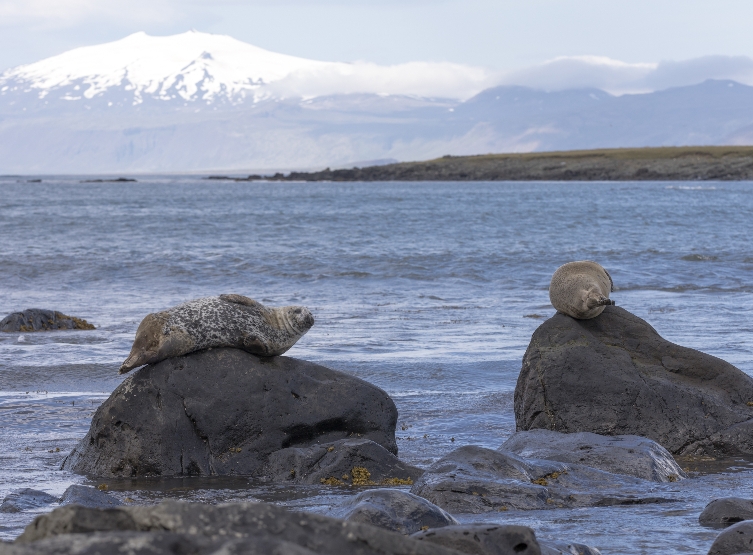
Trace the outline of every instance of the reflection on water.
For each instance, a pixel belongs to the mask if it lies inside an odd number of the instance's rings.
[[[154,503],[165,497],[207,502],[264,500],[322,513],[354,492],[350,487],[278,486],[235,477],[97,481],[58,470],[65,456],[86,433],[94,410],[122,380],[116,370],[127,354],[136,327],[145,314],[202,296],[239,292],[270,305],[304,304],[316,315],[316,325],[288,354],[357,375],[387,390],[400,411],[397,435],[401,459],[425,467],[459,445],[475,444],[496,449],[514,431],[513,394],[523,354],[534,329],[553,313],[546,290],[553,270],[564,262],[580,259],[599,260],[614,278],[616,303],[647,320],[667,339],[723,358],[753,374],[753,252],[753,183],[576,183],[214,183],[183,177],[149,179],[127,184],[84,184],[61,178],[30,185],[0,179],[0,315],[30,307],[51,308],[95,322],[96,331],[0,334],[0,498],[15,488],[30,487],[59,495],[72,483],[107,484],[109,493],[127,503]],[[718,532],[698,526],[697,517],[708,500],[723,496],[753,497],[753,468],[748,460],[716,461],[680,459],[693,478],[666,486],[675,503],[458,516],[464,522],[484,520],[532,526],[540,537],[588,543],[607,553],[704,553]],[[38,512],[0,515],[0,538],[13,539]]]

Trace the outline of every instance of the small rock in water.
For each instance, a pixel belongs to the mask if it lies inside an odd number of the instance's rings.
[[[699,517],[699,523],[704,526],[719,528],[724,528],[739,522],[753,519],[753,500],[740,498],[730,497],[711,501],[704,509]]]
[[[413,538],[473,555],[540,555],[542,551],[532,529],[525,526],[486,524],[472,524],[468,525],[456,525],[435,529],[431,529],[413,534]]]
[[[753,521],[743,521],[731,526],[719,534],[709,550],[708,555],[741,555],[753,553]]]
[[[542,555],[601,555],[601,553],[598,549],[583,544],[554,541],[540,540],[539,542]]]
[[[629,476],[614,474],[582,465],[535,459],[525,460],[510,452],[492,450],[476,446],[466,446],[453,451],[430,466],[412,488],[410,492],[425,498],[452,513],[481,513],[513,509],[527,510],[656,503],[674,500],[656,496],[653,491],[656,487],[655,483]]]
[[[118,499],[93,487],[78,485],[71,485],[64,493],[60,501],[61,505],[76,504],[92,508],[103,508],[123,505]]]
[[[319,444],[308,447],[291,447],[274,452],[269,457],[264,473],[267,478],[277,482],[290,482],[303,484],[348,485],[360,486],[379,485],[411,485],[424,471],[404,463],[380,445],[370,440],[362,438],[353,438],[330,443]]]
[[[548,430],[537,429],[514,433],[499,449],[515,453],[524,458],[544,459],[562,462],[580,464],[612,473],[629,475],[657,482],[674,482],[687,477],[670,453],[656,442],[647,438],[629,435],[605,436],[587,432],[565,434]]]
[[[427,528],[438,528],[459,523],[452,516],[439,507],[420,497],[406,492],[394,489],[371,489],[347,500],[339,507],[332,511],[330,515],[350,521],[367,524],[409,535]]]
[[[721,359],[674,344],[662,338],[648,323],[620,307],[607,306],[600,315],[592,319],[580,320],[559,313],[546,321],[534,332],[524,358],[513,398],[517,430],[547,429],[565,433],[586,432],[608,435],[635,435],[652,439],[676,455],[706,455],[716,457],[753,454],[753,397],[753,378]]]
[[[45,492],[28,488],[14,490],[5,497],[0,505],[0,513],[16,513],[46,506],[59,501],[57,497],[51,495]]]
[[[88,330],[95,329],[95,326],[83,319],[73,316],[68,316],[56,311],[41,309],[28,309],[24,311],[12,313],[4,318],[0,323],[0,331],[5,332],[31,332],[57,330]],[[25,341],[21,335],[18,340],[20,342]]]

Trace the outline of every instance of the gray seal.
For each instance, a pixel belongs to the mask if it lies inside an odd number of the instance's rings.
[[[242,295],[228,294],[193,300],[161,312],[148,314],[139,325],[131,352],[120,368],[119,373],[124,374],[137,367],[204,349],[218,347],[235,347],[260,356],[274,356],[283,354],[295,344],[314,324],[314,317],[306,307],[296,306],[270,308]]]
[[[557,269],[552,278],[549,289],[550,301],[556,310],[577,319],[590,319],[600,315],[606,305],[615,305],[614,301],[609,299],[609,295],[613,290],[613,281],[608,272],[598,263],[591,261],[578,261],[564,264]]]

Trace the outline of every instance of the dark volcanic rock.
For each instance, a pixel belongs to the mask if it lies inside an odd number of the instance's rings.
[[[463,553],[475,555],[540,555],[542,551],[532,529],[524,526],[484,524],[472,524],[470,525],[456,525],[419,532],[411,536],[417,539],[457,550]]]
[[[121,506],[122,502],[115,497],[108,494],[93,487],[78,485],[72,485],[66,489],[60,500],[60,505],[76,504],[92,508],[103,508]]]
[[[384,391],[360,379],[311,363],[287,357],[261,358],[238,349],[220,348],[169,359],[143,368],[125,380],[97,410],[88,433],[64,462],[64,469],[106,477],[158,475],[226,475],[231,474],[261,476],[269,455],[276,451],[358,437],[369,439],[396,455],[397,449],[394,435],[397,413],[394,403]]]
[[[420,497],[406,492],[394,489],[371,489],[349,499],[329,514],[333,516],[354,522],[360,522],[406,534],[412,534],[426,528],[436,528],[459,524],[453,517],[439,507]]]
[[[588,432],[565,434],[548,430],[537,429],[514,434],[501,446],[501,450],[512,452],[524,458],[544,459],[585,465],[612,473],[629,475],[648,480],[659,482],[673,482],[687,477],[669,452],[657,443],[649,439],[633,435],[604,436]]]
[[[291,447],[274,452],[270,455],[264,473],[266,477],[274,481],[283,482],[287,481],[304,484],[351,485],[410,485],[423,473],[422,469],[405,464],[379,444],[364,438],[356,438],[306,447]]]
[[[753,500],[740,498],[730,497],[711,501],[704,509],[699,517],[699,523],[704,526],[708,526],[718,528],[723,528],[742,521],[753,519]]]
[[[17,513],[27,510],[36,509],[54,503],[58,502],[58,498],[45,492],[28,488],[23,488],[11,492],[5,497],[0,505],[0,513]]]
[[[96,329],[93,325],[82,319],[75,317],[66,315],[56,311],[40,309],[28,309],[24,311],[12,313],[4,318],[0,323],[0,331],[5,332],[28,332],[58,330],[68,330],[72,329],[83,330],[87,330]]]
[[[619,307],[608,306],[600,316],[587,320],[578,320],[559,313],[545,322],[535,331],[524,357],[515,392],[515,414],[518,431],[540,428],[569,433],[586,431],[606,435],[638,435],[658,442],[674,454],[723,456],[739,454],[753,454],[753,391],[753,379],[723,360],[664,340],[648,323]]]
[[[245,537],[237,539],[217,538],[209,538],[204,536],[163,532],[111,532],[107,533],[71,534],[44,539],[30,544],[20,544],[5,546],[0,545],[0,555],[107,555],[111,554],[126,555],[290,555],[314,555],[315,552],[278,538],[264,537]]]
[[[753,521],[744,521],[731,526],[719,534],[713,543],[707,555],[725,555],[746,554],[753,553]]]
[[[241,539],[251,546],[248,551],[238,548],[244,544],[232,544],[230,553],[273,553],[286,554],[313,553],[332,555],[403,555],[457,555],[456,551],[429,545],[406,536],[364,524],[344,521],[320,515],[288,511],[284,508],[264,503],[242,503],[218,505],[164,501],[160,505],[101,509],[92,509],[74,505],[60,508],[36,518],[17,540],[16,544],[33,549],[37,546],[44,548],[54,541],[71,545],[85,537],[104,542],[110,537],[110,546],[120,546],[125,538],[131,538],[132,545],[138,546],[139,537],[143,542],[156,542],[160,544],[156,550],[133,551],[137,553],[191,553],[191,550],[165,549],[170,543],[160,534],[169,533],[177,535],[174,540],[187,546],[196,545],[198,553],[215,553],[226,542]],[[130,552],[101,549],[99,553],[110,552]],[[23,554],[46,551],[19,551]],[[104,532],[96,536],[91,532]],[[92,549],[84,553],[96,553]],[[260,545],[267,551],[259,550]],[[220,540],[220,545],[212,543]]]
[[[454,451],[434,463],[411,488],[411,492],[425,498],[452,513],[480,513],[513,509],[526,510],[571,507],[640,504],[673,501],[651,494],[657,484],[629,476],[613,474],[581,465],[543,460],[525,460],[510,452],[496,451],[476,446],[465,446]]]

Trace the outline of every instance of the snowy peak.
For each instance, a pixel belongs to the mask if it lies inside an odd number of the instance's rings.
[[[78,48],[38,62],[11,69],[0,75],[0,95],[33,95],[42,100],[87,100],[116,96],[127,103],[139,104],[148,99],[181,103],[203,101],[210,104],[222,100],[236,103],[249,99],[255,101],[267,98],[309,97],[345,93],[372,93],[457,98],[466,98],[495,83],[494,76],[489,70],[448,63],[413,63],[390,66],[361,63],[322,62],[267,51],[227,36],[190,31],[179,35],[156,37],[140,32],[111,43]]]
[[[155,37],[139,32],[112,43],[78,48],[38,62],[8,70],[0,78],[3,87],[22,87],[29,92],[36,91],[41,99],[56,90],[75,88],[83,98],[91,99],[114,88],[132,91],[136,103],[146,96],[167,100],[178,97],[186,101],[203,100],[210,101],[219,96],[231,98],[243,96],[258,89],[263,85],[278,81],[296,71],[322,69],[330,64],[270,52],[226,36],[191,31],[177,35],[165,37]]]

